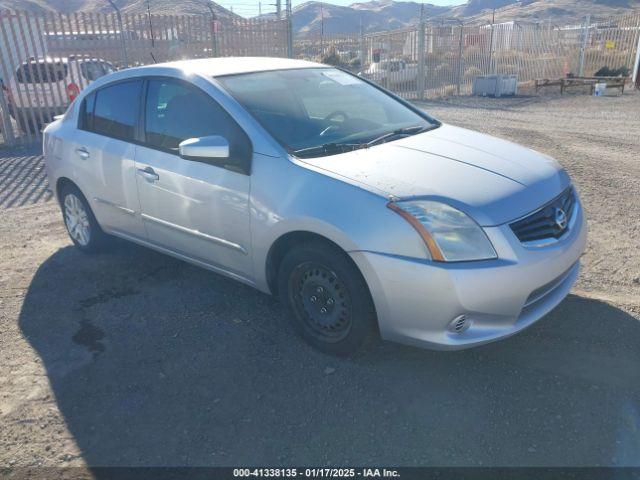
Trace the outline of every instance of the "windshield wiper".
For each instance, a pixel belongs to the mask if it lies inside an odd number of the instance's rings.
[[[326,143],[321,145],[294,150],[292,153],[297,156],[312,156],[317,153],[322,154],[328,154],[341,153],[354,150],[362,147],[364,145],[357,143],[337,143],[334,142],[330,143]]]
[[[384,142],[393,137],[414,135],[420,133],[430,130],[436,126],[414,125],[397,129],[379,136],[368,142],[360,143],[326,143],[321,145],[294,150],[293,154],[300,157],[309,157],[315,154],[327,154],[327,155],[346,152],[370,147]]]
[[[362,145],[365,148],[373,146],[384,142],[393,137],[400,136],[408,136],[424,132],[431,129],[431,127],[420,125],[415,125],[408,127],[400,128],[390,132],[385,133]]]

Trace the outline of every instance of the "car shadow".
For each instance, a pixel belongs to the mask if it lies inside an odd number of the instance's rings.
[[[552,313],[525,332],[501,342],[462,352],[433,352],[381,342],[352,359],[336,359],[314,351],[292,333],[276,300],[228,279],[134,245],[122,243],[110,253],[89,257],[70,247],[62,248],[40,265],[27,292],[19,319],[21,331],[43,361],[58,407],[88,466],[338,465],[640,465],[640,323],[633,316],[602,302],[572,295]]]

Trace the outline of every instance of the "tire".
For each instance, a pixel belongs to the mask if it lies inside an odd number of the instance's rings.
[[[103,232],[96,219],[85,197],[75,185],[69,184],[64,186],[61,192],[60,201],[63,219],[68,233],[75,246],[84,253],[97,253],[103,251],[108,243],[109,237]]]
[[[42,127],[37,119],[35,120],[31,118],[25,118],[28,114],[19,114],[17,120],[19,125],[21,129],[24,133],[28,133],[33,135],[37,135],[41,131]]]
[[[354,355],[369,340],[373,338],[376,331],[376,318],[375,309],[367,286],[360,272],[347,255],[335,247],[319,242],[309,242],[296,247],[286,254],[279,267],[278,288],[280,298],[287,310],[288,316],[294,329],[310,344],[323,352],[340,356]]]

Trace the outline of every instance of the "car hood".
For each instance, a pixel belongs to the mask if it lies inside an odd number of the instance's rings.
[[[424,133],[370,148],[331,156],[306,159],[302,161],[324,171],[345,179],[377,193],[396,198],[426,197],[445,202],[468,214],[483,226],[499,225],[520,217],[536,209],[560,194],[570,183],[568,176],[555,160],[545,155],[507,141],[465,129],[444,124],[438,128]]]

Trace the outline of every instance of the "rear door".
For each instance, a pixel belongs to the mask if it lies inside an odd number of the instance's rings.
[[[248,137],[229,115],[210,95],[190,84],[176,79],[158,77],[149,79],[146,87],[142,145],[137,147],[136,158],[137,180],[142,216],[150,241],[160,247],[246,279],[252,277],[250,254],[249,204],[251,145]],[[187,160],[178,155],[178,144],[185,139],[219,134],[230,142],[230,158],[222,161]]]
[[[113,83],[99,89],[86,97],[80,107],[79,124],[74,136],[70,154],[77,172],[77,178],[82,181],[81,187],[102,227],[115,233],[140,239],[146,239],[145,231],[140,218],[135,175],[135,145],[131,142],[135,139],[142,93],[142,80],[129,80]]]

